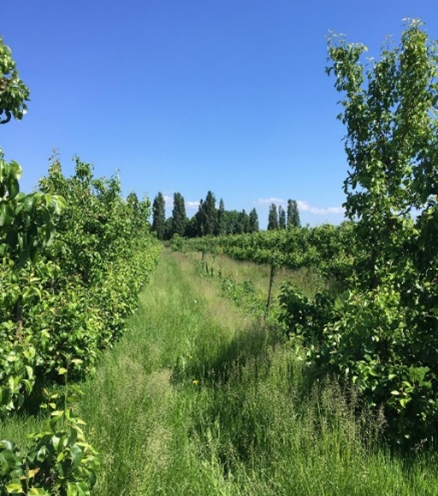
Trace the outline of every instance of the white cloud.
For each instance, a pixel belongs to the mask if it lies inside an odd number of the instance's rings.
[[[297,203],[298,208],[300,211],[307,212],[317,215],[330,214],[344,214],[344,207],[332,207],[324,208],[316,207],[311,205],[307,202],[298,200]]]
[[[166,194],[163,194],[163,196],[165,203],[166,208],[172,208],[174,203],[174,197],[172,193],[166,192]],[[186,201],[185,204],[187,209],[197,209],[199,206],[200,202],[198,201]]]
[[[186,201],[186,205],[188,209],[197,209],[199,206],[200,202],[198,201]]]
[[[167,195],[163,195],[163,196],[165,203],[166,207],[172,207],[173,205],[173,196]]]

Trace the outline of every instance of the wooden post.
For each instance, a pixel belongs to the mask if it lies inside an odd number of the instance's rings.
[[[275,271],[275,264],[271,262],[270,275],[269,286],[267,303],[266,312],[266,316],[269,316],[272,300],[272,291],[274,279]]]

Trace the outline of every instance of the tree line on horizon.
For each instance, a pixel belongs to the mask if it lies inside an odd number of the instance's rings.
[[[280,204],[277,209],[277,206],[275,203],[271,203],[269,210],[268,223],[267,230],[288,229],[295,227],[301,227],[301,224],[297,201],[289,199],[287,203],[287,208],[286,212]]]
[[[226,210],[222,198],[216,207],[216,198],[212,192],[208,191],[205,199],[201,199],[197,213],[191,218],[187,217],[184,197],[179,193],[174,193],[172,215],[166,219],[165,199],[160,191],[154,199],[152,207],[152,230],[160,240],[169,240],[175,235],[192,238],[209,235],[218,236],[228,234],[242,234],[259,232],[259,222],[257,210],[253,208],[248,214],[244,209],[240,212],[236,210]],[[283,229],[301,225],[296,200],[288,200],[287,213],[282,207],[271,204],[269,216],[268,230]]]

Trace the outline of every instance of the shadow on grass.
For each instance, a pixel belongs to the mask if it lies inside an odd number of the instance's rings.
[[[195,380],[201,382],[206,385],[217,386],[226,384],[231,376],[238,376],[250,360],[266,369],[269,362],[272,349],[279,345],[283,338],[277,329],[261,319],[250,327],[237,332],[231,341],[216,343],[215,350],[211,349],[211,353],[207,357],[206,353],[199,353],[200,356],[196,356],[196,350],[194,356],[180,357],[173,369],[172,380],[174,385]]]

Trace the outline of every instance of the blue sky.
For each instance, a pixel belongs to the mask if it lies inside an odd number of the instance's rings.
[[[266,226],[269,203],[293,199],[298,200],[302,222],[313,225],[328,221],[337,223],[343,220],[341,206],[345,199],[342,188],[347,169],[342,139],[346,131],[337,119],[339,97],[333,86],[334,80],[325,75],[327,30],[346,33],[348,41],[365,43],[371,55],[377,57],[386,35],[393,35],[397,42],[403,29],[402,18],[422,18],[432,39],[438,39],[438,11],[435,0],[348,2],[344,0],[295,2],[291,0],[45,0],[16,0],[1,3],[0,35],[12,49],[20,75],[31,91],[28,113],[22,121],[14,121],[0,128],[0,144],[7,158],[17,160],[23,167],[22,189],[31,190],[46,173],[53,147],[58,148],[66,175],[73,171],[73,155],[94,164],[96,177],[119,174],[125,195],[132,190],[153,199],[159,190],[168,198],[179,191],[186,199],[189,215],[196,212],[196,203],[211,189],[218,199],[223,198],[227,209],[248,210],[257,207],[262,227]]]

